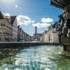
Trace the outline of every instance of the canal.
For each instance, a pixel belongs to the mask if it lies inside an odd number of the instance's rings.
[[[42,46],[44,45],[40,46],[29,47],[24,49],[21,49],[14,54],[13,55],[13,51],[12,53],[8,55],[3,55],[5,54],[7,53],[4,53],[0,52],[0,70],[70,70],[70,57],[68,57],[64,55],[63,54],[63,47],[58,45],[59,46],[47,45]]]

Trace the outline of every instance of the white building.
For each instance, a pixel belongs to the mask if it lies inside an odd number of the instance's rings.
[[[43,34],[42,41],[42,42],[51,43],[59,43],[59,38],[58,33],[54,30],[56,29],[53,29],[49,31],[48,32]]]

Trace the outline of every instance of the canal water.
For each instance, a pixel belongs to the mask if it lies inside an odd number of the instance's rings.
[[[17,54],[13,55],[8,55],[5,57],[2,56],[6,53],[2,53],[2,55],[0,55],[0,70],[70,70],[70,57],[68,57],[64,55],[63,54],[63,47],[61,46],[54,46],[50,45],[52,46],[48,45],[49,46],[45,45],[46,46],[36,46],[23,49],[19,49],[21,50],[15,53]]]

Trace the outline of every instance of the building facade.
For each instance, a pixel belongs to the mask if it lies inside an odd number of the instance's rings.
[[[0,13],[0,41],[17,41],[17,28],[18,30],[17,25],[17,21],[16,16],[5,16],[1,11]]]
[[[32,41],[32,37],[21,29],[19,25],[18,27],[18,35],[17,40],[20,41],[26,42],[27,41]]]
[[[0,13],[0,41],[8,41],[12,40],[12,32],[11,34],[12,27],[7,19],[6,20],[1,12]]]
[[[61,34],[61,42],[64,46],[64,50],[66,51],[70,51],[70,0],[51,0],[51,5],[52,5],[63,10],[63,14],[59,17],[60,21],[59,23],[61,28],[57,28],[60,29],[62,30],[60,30]]]
[[[21,26],[17,26],[17,20],[16,16],[8,16],[4,15],[1,11],[0,14],[0,40],[1,42],[4,41],[2,42],[6,41],[4,42],[9,41],[9,42],[18,41],[31,41],[32,39],[32,37],[22,30],[23,29],[19,27]]]
[[[42,38],[42,42],[49,43],[59,43],[59,39],[58,32],[57,33],[55,28],[47,32],[44,32]]]
[[[12,21],[11,19],[12,32],[12,39],[13,41],[17,41],[17,36],[18,34],[17,30],[18,31],[17,21],[16,16],[11,16]]]

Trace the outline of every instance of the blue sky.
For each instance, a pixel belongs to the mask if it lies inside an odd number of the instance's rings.
[[[6,12],[11,14],[12,15],[17,15],[15,16],[22,15],[26,16],[30,18],[32,19],[30,20],[34,20],[36,22],[40,22],[42,18],[48,17],[53,19],[54,21],[54,22],[58,20],[58,14],[59,16],[62,12],[63,11],[58,8],[56,8],[51,5],[50,6],[50,1],[52,0],[3,0],[1,1],[0,2],[0,11]],[[22,25],[21,26],[24,31],[31,35],[34,34],[34,26],[33,28],[31,24],[30,24],[26,26]],[[47,29],[48,28],[38,28],[38,32],[40,32],[40,33]]]

